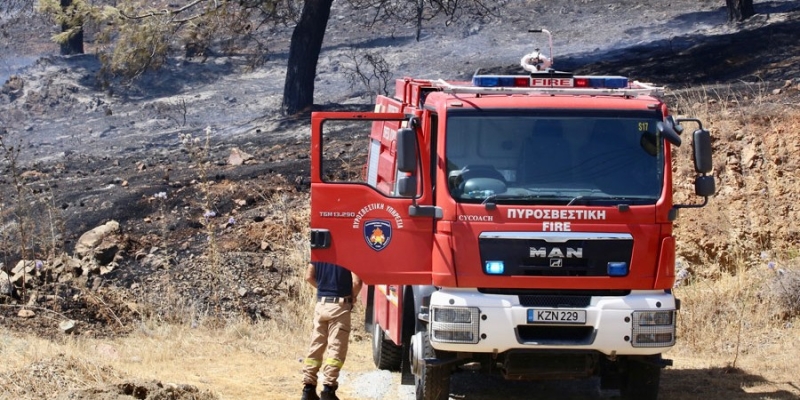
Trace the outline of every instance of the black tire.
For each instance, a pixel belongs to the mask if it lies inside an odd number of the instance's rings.
[[[657,400],[658,396],[661,372],[661,367],[654,362],[628,359],[625,370],[620,377],[620,392],[622,400]]]
[[[402,346],[397,346],[390,340],[386,339],[384,332],[376,320],[373,324],[372,337],[372,345],[373,359],[375,366],[379,369],[393,371],[399,371],[401,366],[402,354]]]
[[[442,366],[423,366],[420,376],[416,376],[415,382],[416,396],[416,400],[448,400],[449,396],[451,369],[450,365]],[[435,358],[435,352],[430,344],[429,337],[427,332],[422,332],[422,348],[421,350],[423,358]]]

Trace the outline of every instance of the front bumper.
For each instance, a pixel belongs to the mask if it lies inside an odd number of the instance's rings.
[[[433,293],[430,302],[430,336],[433,349],[453,352],[500,353],[515,349],[544,350],[577,350],[596,351],[610,356],[619,355],[650,355],[662,353],[674,345],[676,301],[672,295],[663,291],[634,291],[624,296],[593,296],[586,307],[547,307],[548,310],[567,311],[585,311],[585,323],[528,323],[528,310],[543,308],[520,305],[519,296],[486,294],[474,290],[444,289]]]

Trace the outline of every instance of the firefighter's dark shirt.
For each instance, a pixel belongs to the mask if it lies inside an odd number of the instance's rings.
[[[346,269],[334,264],[319,262],[314,262],[317,285],[317,297],[344,297],[352,295],[352,274]]]

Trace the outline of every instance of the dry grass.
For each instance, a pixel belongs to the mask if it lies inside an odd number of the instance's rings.
[[[305,289],[304,300],[286,305],[280,319],[252,323],[245,321],[230,321],[223,329],[201,325],[193,328],[190,324],[159,324],[143,323],[140,329],[128,336],[111,339],[72,337],[56,342],[26,336],[22,337],[0,328],[0,356],[4,361],[0,366],[0,399],[32,399],[51,398],[53,394],[66,391],[112,385],[125,381],[140,380],[193,385],[201,389],[213,391],[222,399],[284,399],[297,396],[301,388],[301,371],[311,329],[312,291]],[[358,333],[353,335],[354,343],[345,368],[351,371],[365,370],[372,366],[368,336]],[[360,315],[353,320],[364,321]]]

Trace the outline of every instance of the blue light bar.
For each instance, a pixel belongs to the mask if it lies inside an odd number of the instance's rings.
[[[473,86],[478,87],[525,87],[548,88],[571,88],[604,89],[620,89],[628,87],[628,78],[621,76],[574,76],[564,73],[560,73],[556,75],[550,74],[541,74],[528,76],[522,75],[474,75],[472,79]]]
[[[627,262],[608,262],[607,267],[607,275],[617,277],[626,276],[629,271]]]
[[[628,87],[628,79],[624,77],[614,76],[609,76],[601,78],[604,80],[604,88],[624,88]]]
[[[485,264],[484,270],[486,274],[495,275],[499,275],[504,273],[504,261],[486,261]]]
[[[574,78],[577,82],[576,87],[596,88],[619,89],[628,87],[628,78],[620,76],[580,76]]]
[[[474,75],[472,81],[473,86],[480,87],[525,87],[530,86],[530,78],[526,76],[502,75]]]

